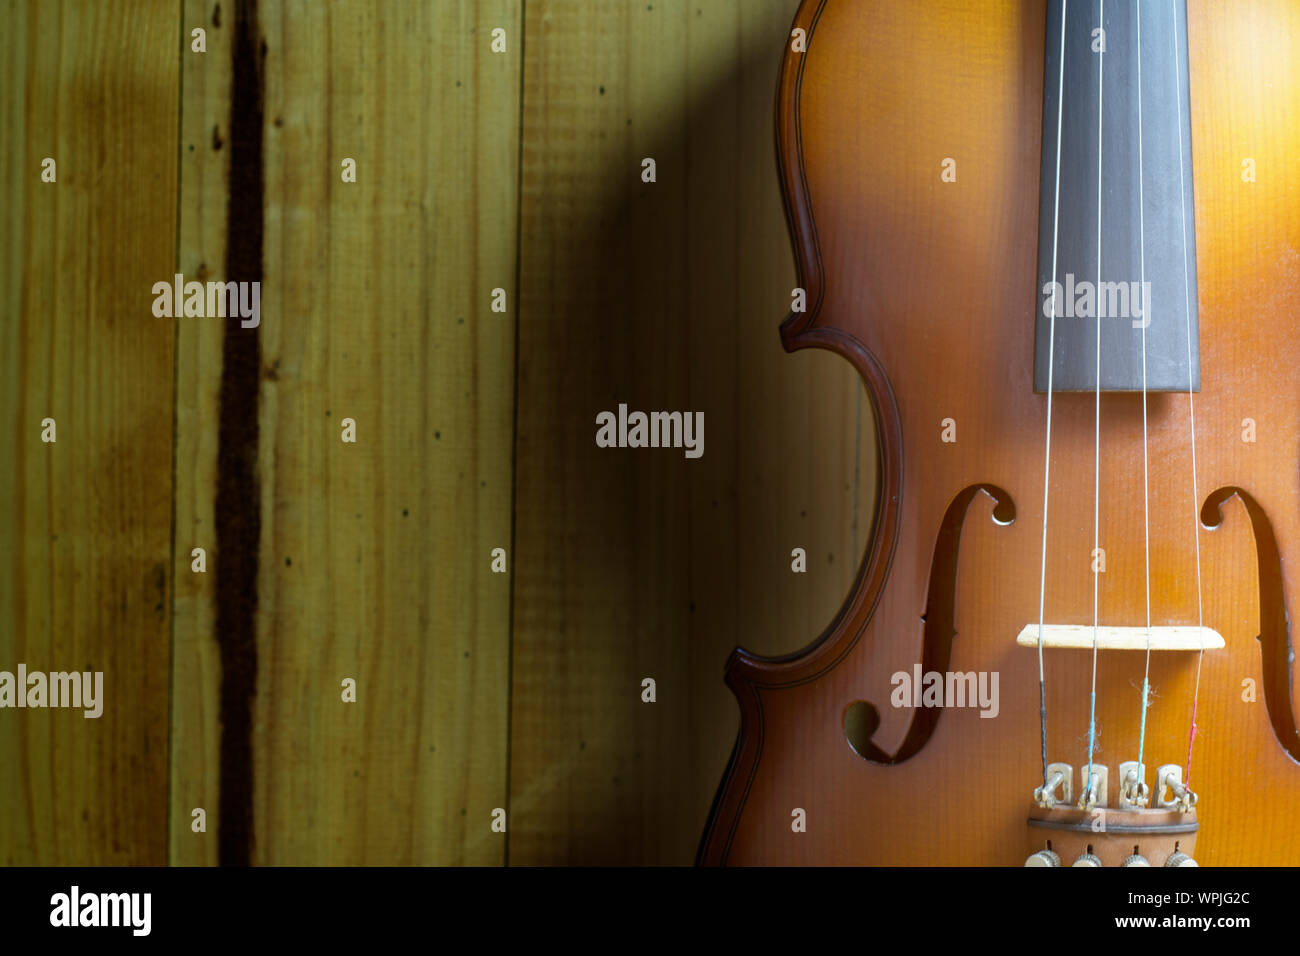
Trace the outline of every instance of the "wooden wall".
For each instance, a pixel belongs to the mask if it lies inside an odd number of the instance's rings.
[[[0,860],[7,864],[127,864],[165,860],[172,567],[172,498],[174,326],[151,317],[149,288],[173,270],[178,179],[176,148],[179,84],[176,10],[108,0],[102,3],[7,3],[0,52],[1,205],[0,296],[0,591],[0,670],[102,671],[105,699],[102,717],[89,720],[76,710],[0,710]],[[56,182],[41,182],[43,159],[54,158]],[[54,444],[41,441],[44,419],[54,419]]]
[[[772,99],[794,0],[281,2],[14,0],[0,41],[3,222],[0,238],[0,446],[14,450],[0,474],[0,670],[103,670],[107,700],[99,721],[61,710],[0,710],[0,862],[13,863],[501,864],[690,863],[738,726],[737,709],[720,677],[731,646],[786,653],[814,638],[843,601],[870,529],[875,464],[868,408],[850,367],[827,354],[784,354],[776,331],[796,283],[773,162]],[[244,280],[252,232],[260,243],[261,323],[255,331],[218,318],[154,318],[150,288],[161,279]],[[705,454],[595,447],[595,415],[619,407],[704,412]],[[230,599],[231,569],[246,570],[253,585]],[[807,549],[808,573],[790,572],[794,547]],[[57,183],[41,182],[43,157],[57,159]],[[247,481],[239,482],[240,436],[249,441]],[[207,550],[208,572],[191,571],[192,548]],[[492,549],[506,549],[508,572],[492,573]],[[57,443],[41,441],[43,418],[57,420]],[[341,701],[343,679],[357,680],[357,703]],[[343,159],[356,160],[356,183],[341,182]],[[341,442],[342,419],[354,419],[357,442]],[[656,680],[656,702],[642,702],[643,679]],[[197,27],[206,30],[206,53],[190,50]],[[207,811],[207,832],[191,829],[197,807]],[[490,827],[497,807],[507,812],[505,834]],[[655,159],[656,181],[642,181],[643,159]],[[246,106],[251,74],[262,115]],[[244,174],[260,169],[260,203]]]

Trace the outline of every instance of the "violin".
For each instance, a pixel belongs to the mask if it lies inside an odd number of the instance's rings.
[[[849,595],[831,624],[799,653],[777,659],[734,650],[724,676],[739,703],[742,725],[700,844],[700,864],[1152,866],[1300,865],[1300,755],[1290,614],[1300,581],[1300,5],[1286,0],[926,0],[804,0],[795,17],[779,80],[776,123],[779,175],[798,271],[797,304],[779,329],[785,349],[824,348],[853,363],[870,397],[880,465],[873,532]]]

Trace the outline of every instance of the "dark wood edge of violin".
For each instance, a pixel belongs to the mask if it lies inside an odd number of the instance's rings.
[[[819,325],[825,299],[824,273],[816,225],[805,175],[801,130],[800,99],[805,64],[815,50],[814,39],[818,21],[830,0],[802,0],[790,30],[805,30],[806,52],[795,52],[788,43],[781,68],[776,101],[776,151],[779,176],[800,286],[806,291],[809,311],[788,314],[779,329],[783,346],[789,353],[805,348],[822,348],[843,357],[855,367],[869,393],[878,443],[878,493],[870,540],[848,598],[827,628],[802,650],[778,657],[763,657],[737,646],[727,661],[725,679],[740,705],[742,725],[708,817],[697,855],[697,865],[725,865],[763,751],[764,721],[760,689],[773,690],[809,683],[834,668],[855,646],[870,619],[883,590],[896,549],[902,487],[902,428],[892,387],[876,357],[852,335]]]

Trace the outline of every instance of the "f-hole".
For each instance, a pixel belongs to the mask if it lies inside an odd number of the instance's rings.
[[[992,520],[999,525],[1010,525],[1016,518],[1015,505],[1008,493],[997,486],[981,483],[967,487],[952,500],[946,511],[936,540],[927,595],[920,662],[922,674],[948,672],[955,629],[955,601],[956,571],[962,529],[970,504],[981,491],[993,500]],[[879,712],[871,702],[860,700],[848,705],[843,716],[844,733],[850,746],[856,754],[872,762],[887,765],[899,764],[921,751],[935,730],[942,708],[915,707],[908,732],[898,750],[890,756],[871,740],[880,723]]]
[[[1267,515],[1255,499],[1239,487],[1229,486],[1214,491],[1206,500],[1201,512],[1201,522],[1208,529],[1217,528],[1223,521],[1222,505],[1232,496],[1239,497],[1249,517],[1256,546],[1259,588],[1260,645],[1264,695],[1271,725],[1279,743],[1292,759],[1300,763],[1300,734],[1297,730],[1292,704],[1291,661],[1293,650],[1283,588],[1280,555],[1275,535]]]

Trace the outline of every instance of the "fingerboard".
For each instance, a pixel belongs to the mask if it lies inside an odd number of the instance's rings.
[[[1035,354],[1035,392],[1048,391],[1050,367],[1052,391],[1094,391],[1099,376],[1102,391],[1142,391],[1151,391],[1200,391],[1191,135],[1185,0],[1056,0],[1049,4],[1046,33]]]

